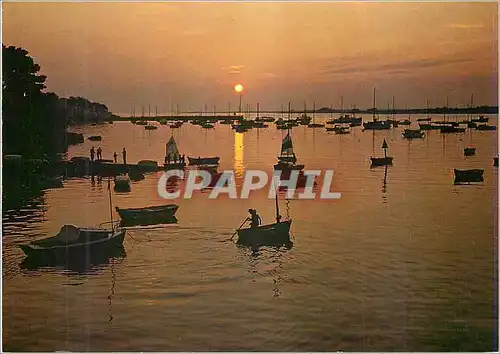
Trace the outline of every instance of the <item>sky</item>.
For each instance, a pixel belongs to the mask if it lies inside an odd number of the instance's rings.
[[[394,95],[396,107],[425,107],[428,98],[431,106],[444,106],[448,96],[449,106],[465,106],[473,93],[476,105],[498,105],[498,12],[496,3],[368,3],[356,2],[288,3],[284,2],[192,3],[172,2],[152,3],[9,3],[3,2],[3,44],[25,47],[47,76],[47,88],[62,97],[80,96],[105,104],[115,113],[130,113],[134,106],[138,114],[144,106],[157,107],[160,114],[178,106],[181,111],[197,110],[220,111],[237,108],[239,97],[233,86],[239,83],[244,86],[242,101],[254,107],[258,101],[262,110],[279,109],[290,102],[293,108],[302,109],[306,100],[308,107],[340,107],[341,96],[346,107],[372,108],[373,87],[377,88],[377,107],[386,108]]]

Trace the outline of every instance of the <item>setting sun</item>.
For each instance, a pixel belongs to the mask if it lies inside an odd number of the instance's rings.
[[[241,93],[243,90],[243,86],[240,84],[238,84],[234,86],[234,90],[239,93]]]

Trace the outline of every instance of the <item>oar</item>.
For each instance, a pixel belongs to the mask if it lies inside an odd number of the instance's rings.
[[[242,226],[247,222],[247,218],[245,218],[245,220],[243,222],[233,234],[230,239],[231,241],[236,234],[239,229],[241,229]]]

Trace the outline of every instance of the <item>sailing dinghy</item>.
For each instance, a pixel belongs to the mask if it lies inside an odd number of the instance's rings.
[[[182,160],[177,145],[173,136],[171,137],[166,145],[166,152],[164,165],[164,169],[168,170],[177,169],[185,169],[186,165],[185,161]]]

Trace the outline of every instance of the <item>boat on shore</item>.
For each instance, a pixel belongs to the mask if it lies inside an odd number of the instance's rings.
[[[220,157],[188,157],[189,165],[218,165],[219,163]]]
[[[114,207],[120,216],[121,220],[121,226],[148,225],[163,223],[176,223],[177,221],[175,214],[179,207],[178,205],[174,204],[166,204],[168,205],[151,206],[140,208],[124,208]]]

